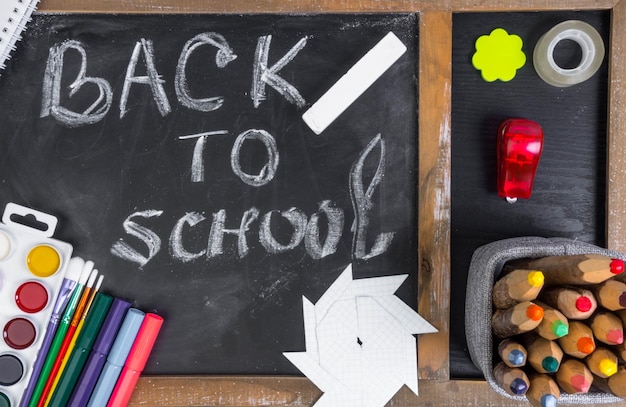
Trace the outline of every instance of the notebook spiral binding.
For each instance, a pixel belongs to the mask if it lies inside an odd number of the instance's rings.
[[[15,50],[17,41],[21,40],[21,34],[30,20],[32,14],[36,7],[39,0],[1,0],[0,5],[0,69],[4,69],[6,61],[11,57],[11,52]]]

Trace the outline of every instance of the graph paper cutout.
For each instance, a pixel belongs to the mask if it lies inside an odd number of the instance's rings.
[[[316,403],[315,407],[338,406],[384,406],[402,386],[406,385],[417,395],[418,389],[416,334],[438,332],[435,328],[394,294],[408,275],[402,275],[354,280],[350,264],[315,305],[303,296],[306,352],[284,352],[285,356],[325,393]]]

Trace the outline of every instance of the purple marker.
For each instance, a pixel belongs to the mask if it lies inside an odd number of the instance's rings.
[[[82,272],[85,261],[78,257],[72,257],[68,264],[68,269],[63,280],[55,303],[53,309],[40,350],[38,351],[29,382],[22,396],[19,407],[24,407],[28,405],[32,396],[33,392],[42,369],[49,349],[63,313],[71,297],[73,291]]]
[[[97,337],[88,359],[75,386],[67,407],[82,407],[86,406],[100,375],[126,313],[131,304],[129,302],[119,298],[115,298]]]

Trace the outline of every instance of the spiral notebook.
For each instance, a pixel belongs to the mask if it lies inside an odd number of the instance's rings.
[[[0,0],[0,70],[5,68],[5,63],[10,57],[11,52],[15,50],[17,41],[21,40],[21,33],[25,28],[39,0]]]

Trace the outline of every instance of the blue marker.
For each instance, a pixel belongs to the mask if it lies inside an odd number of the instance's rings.
[[[115,386],[121,371],[143,321],[145,313],[135,308],[130,308],[127,313],[122,324],[108,356],[107,361],[99,377],[93,392],[89,400],[87,407],[106,407],[111,394]]]

